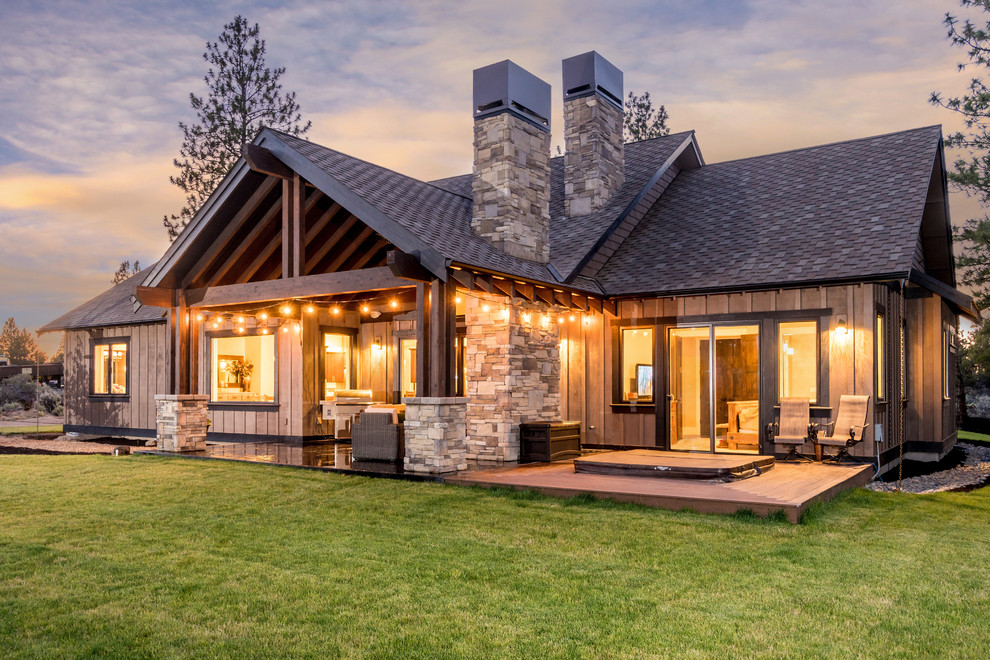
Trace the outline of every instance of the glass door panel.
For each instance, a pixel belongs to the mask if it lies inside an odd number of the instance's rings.
[[[715,450],[719,452],[758,453],[760,437],[759,404],[759,355],[758,326],[717,326],[713,327],[715,359],[714,386]]]
[[[669,340],[670,363],[669,389],[670,448],[678,450],[711,451],[710,417],[710,328],[706,326],[694,328],[671,328]]]
[[[698,327],[678,327],[669,330],[669,375],[668,386],[669,449],[692,451],[758,453],[760,436],[759,403],[759,330],[757,325],[706,325]]]

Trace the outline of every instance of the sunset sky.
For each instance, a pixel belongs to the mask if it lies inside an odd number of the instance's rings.
[[[202,50],[237,13],[261,25],[270,65],[287,67],[284,86],[296,92],[305,117],[314,122],[309,139],[423,179],[466,173],[472,168],[471,70],[508,57],[553,85],[553,144],[561,144],[560,60],[595,48],[625,72],[626,90],[648,91],[667,107],[673,131],[695,129],[706,161],[712,162],[934,124],[951,133],[962,125],[952,113],[928,105],[931,90],[959,94],[968,79],[954,68],[965,55],[948,44],[941,19],[958,5],[930,0],[797,2],[692,0],[674,1],[533,1],[235,2],[75,2],[3,0],[0,12],[0,320],[10,316],[32,330],[104,290],[121,259],[154,262],[169,244],[160,219],[181,207],[182,194],[167,181],[182,138],[176,122],[193,120],[187,94],[204,92]],[[954,193],[951,216],[956,224],[980,211],[969,199]],[[44,336],[42,347],[52,352],[59,337]]]

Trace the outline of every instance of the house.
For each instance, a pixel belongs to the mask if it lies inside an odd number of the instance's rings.
[[[937,461],[956,441],[955,411],[957,324],[960,314],[974,314],[972,300],[955,288],[941,128],[933,126],[708,165],[693,131],[622,144],[623,73],[594,51],[563,61],[565,155],[550,157],[551,86],[508,60],[474,71],[474,172],[426,183],[276,130],[263,129],[203,207],[157,263],[43,328],[66,331],[66,430],[164,438],[175,448],[202,446],[203,436],[227,440],[322,439],[332,432],[320,413],[322,402],[345,390],[366,390],[374,401],[406,404],[406,469],[427,472],[457,471],[468,459],[512,461],[519,457],[520,422],[579,419],[586,447],[645,447],[710,452],[774,453],[764,430],[782,396],[808,397],[819,421],[832,415],[842,393],[870,395],[868,436],[852,452],[891,466],[903,456]]]

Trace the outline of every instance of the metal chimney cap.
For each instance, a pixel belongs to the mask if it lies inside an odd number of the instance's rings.
[[[508,111],[547,131],[550,131],[551,86],[536,76],[509,60],[506,60],[473,70],[473,115],[475,120]]]
[[[562,60],[562,70],[564,101],[596,93],[619,108],[623,109],[623,72],[595,51],[592,51]]]

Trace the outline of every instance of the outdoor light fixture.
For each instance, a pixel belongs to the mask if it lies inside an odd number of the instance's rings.
[[[488,304],[484,304],[482,307],[482,311],[486,313],[490,311],[490,307]]]
[[[394,298],[391,302],[391,306],[392,308],[396,308],[398,307],[398,303]]]
[[[295,323],[297,324],[294,324],[294,329],[297,333],[298,332],[301,330],[301,327],[299,323]]]
[[[463,301],[462,300],[460,296],[455,296],[455,304],[459,304]]]
[[[245,323],[244,322],[244,318],[240,316],[239,315],[236,319],[236,323],[241,324]]]
[[[522,318],[525,323],[529,323],[531,321],[531,317],[530,313],[526,312],[522,313]]]
[[[561,317],[558,317],[558,322],[559,324],[563,324],[565,320],[563,316],[559,316]]]
[[[291,306],[287,304],[281,307],[281,312],[286,315],[291,314],[292,310]]]
[[[304,309],[307,313],[311,314],[315,312],[315,308],[313,305],[309,305]]]
[[[245,328],[240,326],[235,330],[239,333],[243,333],[245,330]]]
[[[843,337],[847,334],[848,330],[846,324],[845,318],[839,318],[836,325],[835,332],[838,337]]]
[[[282,328],[282,332],[285,333],[287,333],[289,329],[288,326],[283,326]]]
[[[372,349],[376,351],[382,351],[383,347],[382,337],[375,337],[372,345]]]
[[[198,313],[196,317],[198,321],[203,321],[205,317],[204,316],[202,313]]]
[[[267,313],[263,312],[259,314],[258,318],[263,321],[267,321],[268,317]]]
[[[332,314],[334,315],[338,315],[340,312],[340,308],[335,306],[335,307],[332,308]]]
[[[362,313],[363,313],[367,314],[370,310],[370,308],[369,306],[365,304],[366,305],[362,305],[361,309]]]
[[[573,322],[577,319],[576,318],[572,313],[569,318],[570,321]]]
[[[266,328],[262,328],[261,330],[261,334],[263,335],[267,335],[268,333],[268,329]]]

